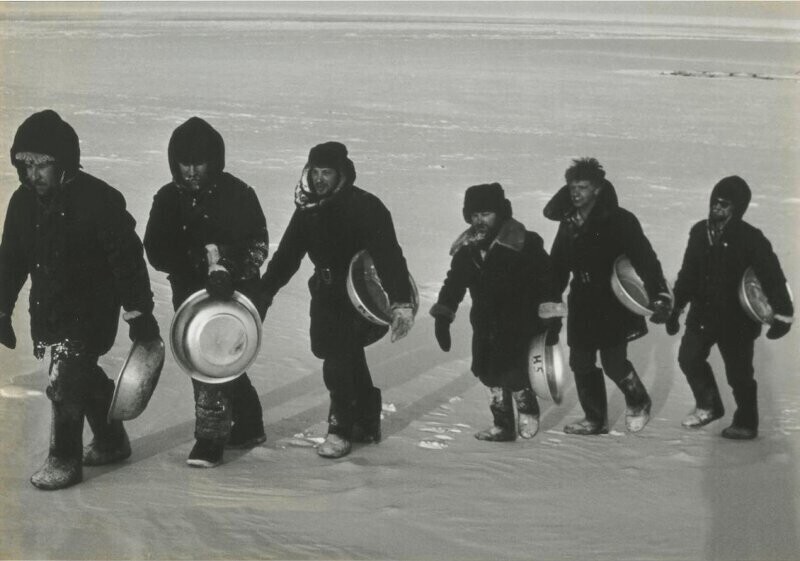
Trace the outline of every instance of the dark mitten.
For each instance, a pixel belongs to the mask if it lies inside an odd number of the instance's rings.
[[[11,315],[3,314],[0,318],[0,343],[10,349],[14,349],[16,346],[16,337],[11,322]]]
[[[771,325],[766,334],[766,337],[773,340],[778,339],[784,336],[789,332],[791,327],[791,323],[782,321],[776,318]]]
[[[218,268],[209,273],[206,284],[206,289],[212,298],[220,300],[230,300],[233,296],[234,290],[232,278],[229,272],[223,268]]]
[[[559,337],[563,326],[562,319],[558,317],[554,317],[543,320],[546,328],[546,333],[545,344],[548,346],[556,345],[559,341]]]
[[[439,346],[443,352],[448,352],[451,348],[450,321],[444,317],[435,317],[435,336]]]
[[[669,316],[665,324],[667,335],[673,336],[677,334],[680,330],[680,320],[681,310],[676,308],[672,312]]]
[[[128,320],[129,326],[129,336],[132,342],[143,341],[151,341],[160,337],[160,331],[157,321],[151,313],[147,313]]]
[[[671,318],[671,301],[666,296],[659,296],[654,299],[651,307],[652,307],[653,312],[650,318],[650,321],[655,324],[663,324],[668,322]]]

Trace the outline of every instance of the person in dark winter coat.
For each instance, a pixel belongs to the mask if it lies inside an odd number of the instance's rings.
[[[757,389],[753,365],[754,342],[761,330],[761,324],[748,318],[738,300],[738,292],[745,270],[751,266],[775,315],[767,334],[768,339],[780,338],[790,331],[794,310],[783,271],[770,243],[761,231],[742,219],[752,197],[748,184],[739,176],[730,176],[719,181],[711,191],[709,217],[697,223],[690,229],[689,240],[675,286],[675,306],[666,327],[671,336],[680,330],[679,319],[685,305],[691,303],[679,352],[678,361],[696,400],[696,407],[683,421],[683,426],[691,428],[701,427],[723,416],[724,409],[708,358],[711,348],[716,344],[724,361],[727,380],[732,389],[737,408],[731,425],[722,431],[722,437],[734,439],[756,438],[758,426]]]
[[[155,269],[167,273],[172,291],[173,306],[176,310],[189,296],[205,288],[211,297],[223,300],[231,299],[235,289],[259,305],[258,290],[259,269],[268,255],[268,238],[266,221],[254,189],[226,171],[223,137],[202,118],[192,117],[174,130],[168,146],[168,160],[173,180],[161,188],[154,197],[144,241],[148,259]],[[196,467],[214,467],[222,461],[224,447],[249,448],[265,441],[262,409],[257,393],[246,372],[234,380],[215,385],[192,379],[196,407],[195,444],[186,463]],[[263,306],[259,311],[263,317]]]
[[[80,170],[79,140],[73,128],[50,109],[29,116],[18,129],[9,154],[21,183],[9,202],[0,248],[0,343],[13,349],[17,343],[10,319],[19,293],[29,275],[31,279],[30,298],[31,333],[36,357],[42,360],[49,351],[49,384],[45,393],[51,401],[52,415],[50,450],[44,466],[31,477],[32,485],[47,490],[64,488],[82,481],[82,465],[101,465],[129,458],[132,449],[121,421],[108,421],[107,415],[115,386],[98,364],[99,357],[110,350],[116,337],[121,306],[133,341],[153,341],[161,335],[152,313],[153,299],[141,243],[135,231],[135,221],[127,211],[124,197],[108,184]],[[82,444],[84,417],[88,420],[95,439],[84,450]]]
[[[614,295],[610,283],[614,261],[625,254],[642,280],[654,311],[650,321],[664,324],[669,314],[671,305],[669,291],[658,260],[636,217],[629,211],[619,206],[614,186],[605,178],[605,171],[595,158],[575,159],[565,175],[567,182],[544,208],[544,216],[561,222],[551,250],[558,295],[562,294],[572,276],[568,301],[567,341],[570,348],[570,366],[573,371],[580,402],[585,414],[584,420],[564,426],[565,433],[586,435],[608,433],[606,389],[602,371],[622,390],[626,401],[626,428],[632,432],[641,431],[649,420],[651,400],[634,367],[627,358],[627,343],[648,333],[645,320],[624,307]],[[602,369],[596,367],[596,356],[599,352]]]
[[[267,305],[297,271],[306,253],[316,268],[308,283],[311,296],[310,313],[310,333],[312,354],[323,360],[323,377],[331,399],[326,441],[317,448],[319,456],[337,458],[350,453],[351,441],[376,442],[380,440],[381,392],[373,384],[363,348],[386,335],[388,327],[372,324],[358,314],[348,297],[346,283],[350,261],[357,252],[367,249],[390,301],[392,312],[392,342],[405,336],[413,324],[412,288],[405,259],[398,243],[390,213],[377,197],[355,186],[355,168],[343,143],[327,142],[312,148],[295,191],[295,211],[261,281],[262,296]]]
[[[539,304],[552,300],[553,285],[549,257],[544,249],[541,237],[513,218],[511,205],[499,183],[474,185],[466,190],[463,208],[463,219],[472,225],[456,240],[451,249],[451,265],[436,302],[429,312],[435,319],[435,334],[440,348],[447,353],[451,346],[449,327],[468,289],[472,302],[470,321],[473,329],[472,348],[472,371],[489,390],[493,426],[474,435],[477,439],[491,441],[512,441],[518,434],[525,439],[534,438],[539,426],[539,406],[528,379],[528,350],[533,337],[546,329],[545,321],[538,316]],[[514,401],[517,407],[518,419],[514,414]]]

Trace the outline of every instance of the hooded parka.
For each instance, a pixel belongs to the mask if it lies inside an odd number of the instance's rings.
[[[19,128],[10,151],[12,164],[17,167],[22,185],[11,195],[0,247],[0,312],[12,313],[19,292],[29,274],[31,278],[30,302],[31,332],[37,355],[48,345],[70,341],[73,348],[80,348],[90,355],[98,356],[108,352],[116,337],[121,305],[127,311],[152,312],[153,299],[141,243],[135,231],[135,221],[127,211],[124,196],[108,184],[80,170],[78,137],[73,129],[52,110],[44,110],[26,119]],[[24,168],[15,158],[22,151],[52,156],[62,174],[62,182],[41,198],[25,181]]]
[[[260,268],[268,255],[268,237],[266,220],[254,189],[225,171],[225,149],[222,137],[209,123],[197,117],[192,117],[173,131],[168,148],[168,158],[173,180],[159,189],[154,198],[144,238],[144,246],[151,265],[157,270],[167,273],[172,288],[173,304],[176,309],[188,296],[204,288],[209,272],[206,245],[213,244],[219,248],[220,262],[231,274],[235,289],[246,295],[257,304],[257,283]],[[209,153],[209,171],[213,181],[194,192],[181,184],[178,166],[178,154],[196,146]]]
[[[704,329],[737,333],[750,338],[757,338],[762,326],[748,317],[739,302],[738,295],[742,277],[747,267],[752,267],[774,312],[785,317],[791,317],[794,311],[783,271],[770,243],[761,231],[743,220],[751,197],[749,186],[743,181],[729,181],[730,188],[723,198],[730,198],[733,205],[733,214],[716,241],[712,238],[708,219],[697,222],[690,230],[688,243],[675,286],[675,307],[681,309],[691,302],[686,324]],[[712,190],[710,202],[722,194],[719,185]]]
[[[576,212],[570,198],[569,187],[564,185],[544,208],[544,217],[561,222],[550,253],[554,272],[557,294],[563,294],[572,275],[568,300],[567,342],[569,346],[585,349],[602,349],[616,346],[647,334],[645,319],[624,308],[613,293],[610,281],[615,260],[622,255],[626,255],[643,281],[651,301],[660,294],[669,294],[659,261],[638,220],[631,212],[619,206],[615,190],[611,182],[604,180],[594,207],[585,222],[579,227],[569,218]]]

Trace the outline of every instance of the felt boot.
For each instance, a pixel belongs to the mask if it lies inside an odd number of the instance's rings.
[[[352,431],[352,441],[366,443],[378,443],[381,439],[381,420],[382,398],[380,388],[372,387],[364,399],[357,400],[354,415],[355,418]]]
[[[626,427],[629,432],[638,432],[642,430],[649,421],[652,402],[643,384],[635,371],[632,367],[629,373],[625,378],[616,383],[624,395],[626,403],[626,415],[625,419]]]
[[[493,418],[494,423],[492,427],[476,433],[475,438],[486,441],[501,442],[512,441],[516,439],[516,431],[513,404],[510,390],[506,390],[500,387],[489,387],[490,399],[490,408]]]
[[[131,456],[131,448],[128,436],[120,420],[109,421],[107,417],[109,408],[113,394],[114,383],[107,379],[108,384],[102,389],[88,399],[86,410],[86,417],[94,436],[93,441],[83,450],[83,464],[89,466],[98,466],[121,461]]]
[[[579,435],[595,435],[608,433],[607,408],[607,401],[605,383],[602,369],[596,368],[587,372],[580,373],[574,372],[579,401],[585,413],[585,418],[577,422],[568,424],[564,428],[564,433]]]
[[[43,466],[33,474],[30,480],[33,485],[42,490],[55,490],[65,488],[82,482],[82,449],[83,411],[76,403],[52,402],[51,436],[48,456]]]

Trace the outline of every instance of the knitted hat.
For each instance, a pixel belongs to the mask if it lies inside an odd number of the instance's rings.
[[[27,159],[35,158],[34,154],[38,154],[52,157],[60,168],[70,177],[75,174],[80,167],[80,151],[78,137],[73,128],[60,117],[55,111],[49,109],[31,115],[21,124],[16,133],[10,151],[11,163],[17,167],[22,181],[21,162]]]
[[[726,177],[719,181],[712,190],[710,201],[710,206],[716,198],[727,199],[733,203],[734,215],[741,218],[744,214],[749,205],[751,198],[751,191],[748,184],[740,177],[735,175]]]
[[[473,185],[466,190],[464,199],[463,214],[464,219],[467,223],[471,223],[471,217],[472,213],[489,211],[497,213],[498,217],[502,220],[509,219],[512,215],[512,210],[510,202],[505,197],[502,186],[498,183]]]

